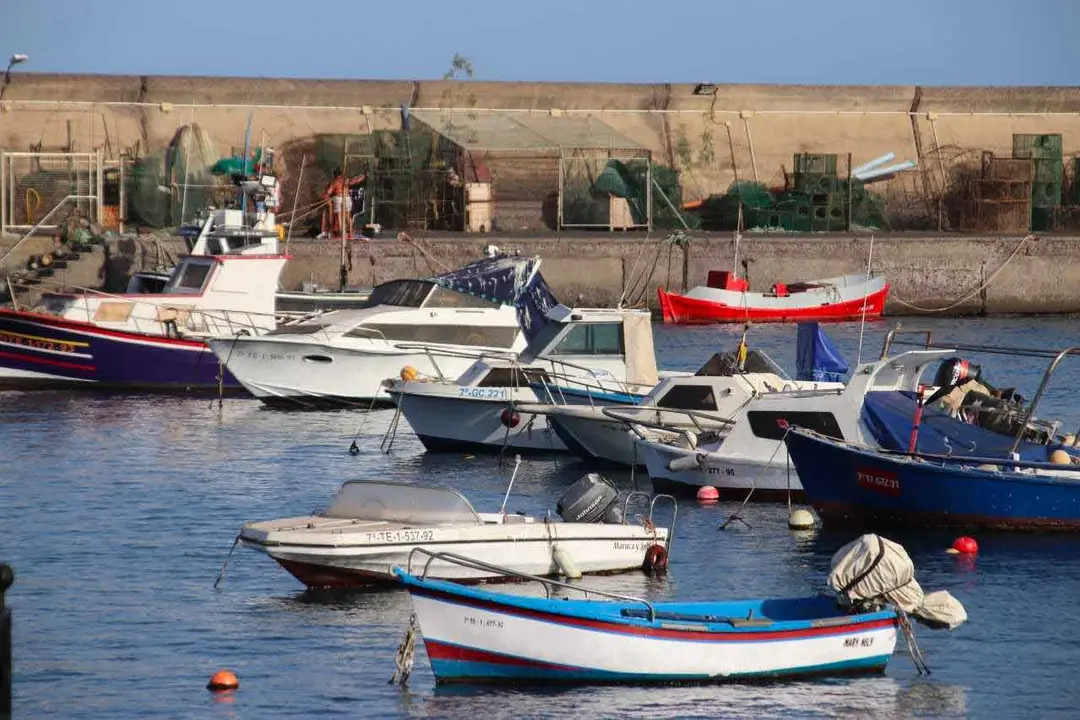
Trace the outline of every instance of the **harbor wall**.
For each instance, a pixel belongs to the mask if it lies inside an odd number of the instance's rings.
[[[916,307],[933,311],[949,306],[944,315],[1080,313],[1080,237],[1011,238],[939,236],[883,236],[872,239],[867,236],[745,236],[739,246],[739,259],[747,259],[752,289],[768,289],[774,282],[791,282],[866,271],[868,259],[874,272],[884,274],[891,286],[885,314],[892,316],[921,314]],[[644,302],[656,310],[656,287],[682,288],[683,248],[666,246],[661,239],[649,241],[605,234],[576,234],[558,238],[491,235],[479,240],[432,236],[410,242],[393,239],[351,243],[347,256],[349,284],[370,286],[393,279],[427,277],[481,258],[488,243],[505,252],[542,256],[542,273],[562,303],[609,307],[623,300]],[[337,288],[341,253],[338,241],[305,240],[291,242],[287,251],[292,257],[282,276],[282,286],[292,290],[309,281]],[[104,275],[114,288],[122,288],[127,273],[159,265],[184,249],[181,241],[111,240]],[[708,270],[731,268],[735,259],[731,237],[695,236],[688,245],[686,262],[688,286],[705,284]]]
[[[256,141],[277,147],[322,133],[362,133],[401,127],[401,107],[436,109],[466,108],[472,113],[492,112],[588,115],[602,120],[623,136],[649,149],[655,162],[679,169],[686,199],[722,193],[736,177],[781,185],[795,152],[853,154],[856,164],[892,151],[899,160],[918,160],[919,168],[874,187],[891,209],[927,206],[922,212],[928,222],[938,213],[932,206],[960,167],[977,163],[983,150],[1009,156],[1013,133],[1061,133],[1066,158],[1080,151],[1080,88],[1026,87],[1019,88],[871,86],[717,85],[715,95],[695,95],[691,84],[595,84],[444,81],[293,80],[289,79],[70,75],[14,73],[0,113],[0,148],[15,150],[72,148],[81,152],[96,149],[115,159],[122,152],[146,153],[164,148],[183,126],[194,122],[207,131],[222,152],[241,146],[249,116]],[[502,230],[520,229],[508,219]]]

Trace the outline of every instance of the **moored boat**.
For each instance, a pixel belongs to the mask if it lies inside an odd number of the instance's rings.
[[[962,606],[945,592],[923,594],[904,549],[877,536],[863,536],[834,555],[830,584],[836,594],[812,597],[700,602],[657,602],[539,578],[545,588],[545,597],[532,597],[468,587],[424,577],[424,563],[427,558],[496,569],[467,557],[418,550],[412,567],[393,571],[409,590],[430,663],[438,683],[470,682],[625,683],[711,682],[884,672],[893,654],[899,630],[906,627],[904,612],[933,626],[953,628],[967,619]],[[586,592],[586,600],[551,596],[555,589]]]
[[[406,564],[413,549],[419,547],[445,552],[465,552],[481,560],[501,563],[517,571],[536,575],[622,572],[641,568],[649,549],[658,545],[667,556],[674,528],[655,527],[651,502],[645,524],[624,523],[625,506],[636,498],[627,495],[620,506],[617,490],[598,476],[586,476],[568,490],[558,505],[562,520],[506,512],[478,513],[464,496],[452,489],[434,485],[371,481],[346,481],[326,509],[314,515],[250,523],[241,528],[240,543],[264,552],[309,588],[349,588],[395,584],[391,566]],[[495,579],[499,574],[437,560],[429,567],[430,576],[471,582]]]
[[[878,317],[882,315],[889,286],[883,277],[875,275],[854,274],[794,283],[775,283],[768,292],[751,292],[747,281],[728,271],[710,271],[707,286],[697,286],[682,294],[673,293],[658,287],[658,298],[664,322],[671,324],[692,324],[758,322],[842,321]]]

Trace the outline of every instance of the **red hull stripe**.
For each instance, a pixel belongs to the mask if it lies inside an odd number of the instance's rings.
[[[580,668],[490,652],[482,650],[444,643],[440,641],[425,639],[424,643],[429,659],[486,663],[498,665],[535,668],[565,671],[574,671]]]
[[[94,366],[80,364],[34,356],[5,352],[0,351],[0,357],[14,360],[40,364],[81,371],[90,372],[96,371]]]
[[[646,627],[638,625],[576,617],[542,611],[511,606],[486,600],[447,593],[429,588],[409,587],[412,593],[455,604],[464,605],[516,616],[593,630],[658,639],[670,639],[712,642],[752,642],[804,638],[862,632],[895,625],[894,618],[887,618],[794,630],[736,630],[721,632],[705,632]]]
[[[887,284],[881,291],[856,299],[845,302],[796,308],[780,309],[732,306],[718,302],[687,297],[666,292],[658,287],[658,295],[664,323],[685,323],[738,322],[748,320],[760,322],[782,322],[806,320],[827,320],[836,321],[861,319],[864,314],[862,310],[865,303],[867,319],[881,316],[889,287]]]

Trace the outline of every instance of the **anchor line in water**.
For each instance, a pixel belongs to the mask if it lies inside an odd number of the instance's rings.
[[[355,434],[349,447],[349,453],[354,456],[358,455],[360,451],[357,441],[368,421],[373,410],[377,397],[373,396],[370,402],[363,418]]]

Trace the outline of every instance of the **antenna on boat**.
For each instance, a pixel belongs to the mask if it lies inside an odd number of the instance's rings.
[[[864,286],[864,294],[861,312],[860,330],[857,354],[856,367],[861,363],[861,355],[866,319],[867,305],[866,288],[870,282],[872,260],[874,239],[874,233],[871,234],[869,252],[867,264],[866,279]]]
[[[515,466],[508,486],[504,498],[502,505],[498,514],[502,515],[505,513],[505,509],[508,499],[510,493],[519,468],[522,461],[520,453],[515,458]]]
[[[190,110],[189,121],[185,135],[184,144],[184,181],[181,206],[180,225],[184,225],[186,210],[186,202],[188,193],[189,179],[190,149],[192,129],[194,122],[194,97]]]
[[[248,177],[248,157],[250,150],[250,136],[253,117],[253,113],[249,113],[245,134],[244,145],[241,168],[241,182]],[[241,209],[244,218],[246,217],[247,207],[247,193],[241,185]]]

